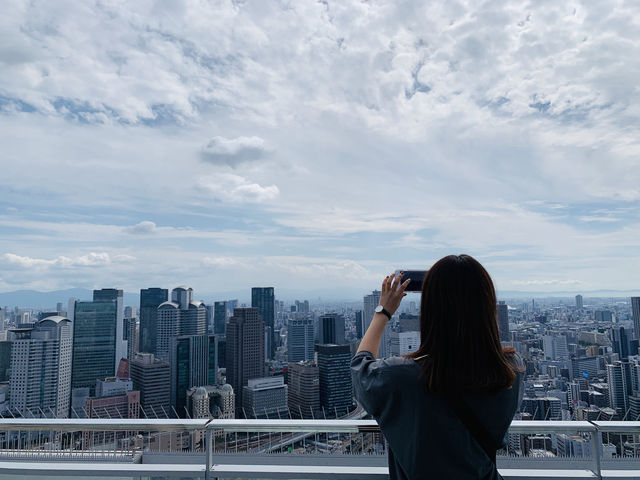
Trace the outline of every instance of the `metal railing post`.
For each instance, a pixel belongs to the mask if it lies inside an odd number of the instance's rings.
[[[211,474],[213,451],[213,431],[211,428],[207,428],[206,433],[206,451],[205,480],[211,480]]]
[[[593,453],[595,461],[595,468],[594,472],[598,480],[602,480],[601,463],[601,459],[602,437],[602,433],[597,425],[592,423],[596,430],[591,432],[592,445]]]

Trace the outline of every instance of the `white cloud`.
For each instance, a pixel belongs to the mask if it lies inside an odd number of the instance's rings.
[[[231,257],[207,257],[209,256],[203,258],[202,263],[206,266],[220,267],[224,268],[229,267],[235,267],[243,264],[243,263]]]
[[[24,269],[58,267],[66,268],[71,267],[77,267],[100,266],[112,263],[112,259],[107,252],[92,252],[85,255],[74,257],[60,256],[53,259],[44,259],[18,255],[11,253],[6,253],[1,257],[4,261],[5,265]],[[130,260],[134,257],[119,255],[113,260],[121,261]]]
[[[270,148],[266,146],[265,141],[259,137],[240,137],[229,139],[219,136],[214,137],[202,148],[201,153],[203,160],[215,164],[221,164],[235,167],[239,164],[258,160],[263,158],[271,152]]]
[[[242,176],[233,174],[221,174],[214,176],[207,176],[201,177],[198,181],[198,185],[201,190],[205,192],[213,198],[224,202],[237,203],[264,202],[275,199],[280,193],[276,185],[263,186],[252,182]]]
[[[136,234],[151,234],[157,232],[156,224],[151,221],[143,221],[129,227],[125,227],[125,231],[129,233]]]

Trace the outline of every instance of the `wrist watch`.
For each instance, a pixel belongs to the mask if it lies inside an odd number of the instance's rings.
[[[375,309],[375,313],[381,313],[385,315],[390,320],[391,320],[391,316],[390,312],[385,309],[382,305],[378,305]]]

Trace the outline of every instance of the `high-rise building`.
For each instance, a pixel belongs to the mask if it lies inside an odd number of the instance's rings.
[[[216,383],[217,359],[215,348],[215,337],[211,335],[186,335],[171,338],[170,347],[171,383],[171,403],[180,417],[185,417],[188,413],[186,407],[186,393],[190,388]]]
[[[133,382],[130,380],[112,377],[102,380],[96,380],[95,397],[88,398],[85,409],[87,413],[87,418],[103,418],[107,419],[120,418],[139,418],[140,412],[140,392],[133,389]]]
[[[214,320],[213,318],[214,327],[213,334],[225,334],[226,329],[227,313],[227,302],[223,301],[214,302]]]
[[[630,353],[629,349],[630,345],[630,340],[623,326],[621,326],[611,328],[611,340],[614,352],[618,354],[620,359],[623,360],[627,359]]]
[[[636,358],[631,363],[630,367],[631,377],[631,387],[632,391],[640,393],[640,359]]]
[[[120,359],[127,357],[127,350],[128,352],[125,330],[124,313],[123,290],[110,288],[105,288],[93,291],[93,302],[113,302],[116,306],[116,326],[115,353],[114,370],[117,369]]]
[[[295,303],[295,312],[302,313],[309,313],[310,311],[309,301],[307,300],[302,301],[296,300]]]
[[[392,332],[390,336],[390,355],[395,356],[400,356],[415,352],[420,347],[420,332],[416,331],[409,331],[405,332]]]
[[[287,347],[288,363],[293,363],[303,361],[311,361],[314,357],[314,326],[313,319],[309,316],[302,314],[296,318],[290,319],[288,323],[287,338]]]
[[[227,326],[226,343],[226,364],[227,382],[232,386],[235,393],[236,408],[241,408],[243,404],[243,387],[247,385],[249,379],[264,377],[264,324],[257,308],[236,308]]]
[[[503,301],[499,301],[497,307],[497,316],[499,331],[500,340],[504,342],[512,341],[511,340],[509,329],[508,309],[508,305]]]
[[[594,320],[597,322],[605,322],[609,323],[612,322],[612,313],[611,311],[603,310],[598,310],[594,311]]]
[[[248,380],[248,385],[243,387],[243,411],[246,417],[251,418],[277,418],[288,417],[287,404],[287,385],[285,385],[283,376],[257,378]]]
[[[266,353],[269,359],[274,358],[275,352],[275,342],[273,338],[275,327],[274,323],[275,319],[275,296],[273,287],[253,287],[251,291],[251,305],[253,308],[257,308],[259,314],[262,318],[264,325],[270,329],[270,334],[271,338],[269,340],[270,351]]]
[[[133,391],[133,384],[130,380],[111,377],[106,379],[97,381],[95,390],[97,396],[87,398],[83,411],[86,412],[86,418],[112,419],[125,418],[140,418],[140,391]],[[83,433],[83,449],[90,449],[90,445],[112,443],[128,437],[129,432],[120,432],[92,431]]]
[[[227,319],[231,317],[232,316],[235,309],[238,308],[239,304],[239,300],[237,299],[231,299],[233,300],[228,300],[226,301],[227,307]]]
[[[581,295],[576,295],[575,297],[576,307],[578,310],[582,310],[583,308],[583,296]]]
[[[39,321],[31,328],[11,330],[10,335],[12,339],[10,388],[11,394],[10,407],[25,416],[32,415],[59,418],[66,418],[69,412],[71,393],[72,331],[71,321],[64,317],[54,316]]]
[[[404,313],[399,314],[399,331],[404,332],[412,331],[419,332],[420,330],[420,319],[418,314]]]
[[[532,398],[526,397],[522,399],[521,408],[521,412],[530,414],[532,416],[531,420],[561,420],[562,418],[561,399],[550,397],[538,397]]]
[[[319,381],[320,403],[326,414],[336,414],[339,416],[344,415],[351,407],[353,403],[352,386],[350,371],[351,351],[349,345],[316,344],[319,373]]]
[[[215,335],[215,339],[217,356],[217,364],[220,369],[226,369],[226,335]],[[211,383],[217,384],[217,380]]]
[[[379,348],[378,354],[378,358],[386,358],[391,356],[391,334],[393,333],[391,329],[391,324],[389,321],[385,326],[382,336]]]
[[[372,320],[375,310],[378,305],[380,300],[380,296],[381,292],[375,289],[371,294],[364,296],[363,301],[363,335],[365,334]]]
[[[0,341],[0,382],[6,382],[10,380],[10,373],[12,342],[11,340]]]
[[[599,367],[599,357],[576,357],[571,359],[571,380],[586,379],[590,380],[598,377]]]
[[[632,390],[631,365],[628,361],[617,361],[612,364],[606,365],[607,376],[607,380],[609,391],[610,406],[618,412],[623,418],[629,406],[628,401],[628,397],[633,394]]]
[[[157,324],[157,312],[159,305],[168,300],[168,289],[156,288],[140,289],[140,316],[139,351],[146,353],[156,353]]]
[[[301,418],[315,418],[316,412],[320,411],[319,376],[319,370],[317,366],[311,362],[304,362],[292,363],[290,362],[288,366],[288,406],[292,415]]]
[[[569,359],[569,356],[567,340],[565,335],[545,335],[543,338],[543,347],[545,355],[548,359],[553,360],[565,361]]]
[[[71,389],[89,388],[89,396],[95,396],[95,383],[97,379],[115,376],[116,369],[120,358],[117,358],[117,343],[118,325],[117,302],[107,300],[90,302],[76,301],[74,306],[73,337],[73,351]],[[81,404],[84,406],[84,399]]]
[[[171,301],[164,302],[158,307],[157,318],[156,356],[161,359],[167,361],[169,360],[170,346],[171,338],[180,335],[205,335],[207,332],[206,318],[207,314],[205,305],[201,302],[197,301],[193,301],[193,289],[185,287],[178,287],[172,290]]]
[[[363,314],[362,310],[357,310],[355,313],[355,322],[356,336],[357,340],[362,338],[364,333],[363,330]]]
[[[343,316],[335,313],[330,313],[328,314],[324,314],[319,317],[318,334],[320,344],[336,344],[340,345],[345,343],[345,322]]]
[[[634,334],[636,339],[640,339],[640,297],[631,297],[632,316],[633,322]]]
[[[125,339],[127,342],[127,358],[133,358],[134,354],[139,351],[138,336],[138,323],[137,318],[133,317],[129,317],[125,316],[124,321],[125,330],[124,331],[125,335]]]
[[[151,418],[166,418],[171,416],[170,395],[170,389],[171,371],[169,363],[156,359],[153,354],[144,353],[138,354],[130,361],[130,373],[134,389],[140,391],[140,402],[144,417]]]

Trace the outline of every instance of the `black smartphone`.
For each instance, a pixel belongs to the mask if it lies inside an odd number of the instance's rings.
[[[397,275],[402,272],[404,273],[403,278],[403,282],[410,278],[411,281],[405,290],[405,291],[410,292],[421,292],[422,288],[422,284],[428,270],[396,270],[395,274]]]

